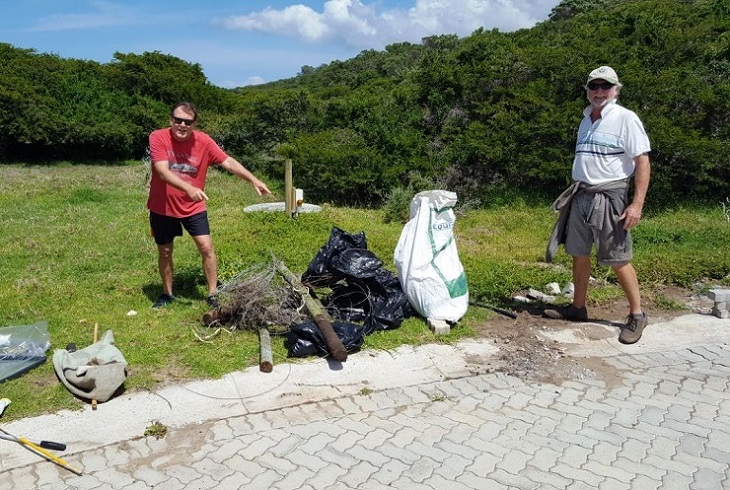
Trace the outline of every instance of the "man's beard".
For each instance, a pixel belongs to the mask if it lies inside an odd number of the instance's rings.
[[[615,98],[608,98],[599,103],[594,103],[589,97],[588,101],[589,100],[590,105],[596,108],[602,109],[609,103],[613,102],[617,99]]]

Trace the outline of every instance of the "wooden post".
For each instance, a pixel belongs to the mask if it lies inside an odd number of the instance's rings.
[[[284,278],[302,298],[309,312],[312,316],[321,333],[330,354],[336,360],[342,362],[346,361],[347,357],[347,352],[342,342],[336,334],[332,326],[332,320],[326,310],[320,302],[309,294],[309,290],[280,260],[276,260],[277,269]]]
[[[270,334],[268,328],[264,326],[258,328],[260,348],[260,364],[259,362],[260,371],[266,373],[271,373],[273,369],[273,361],[270,338]]]
[[[293,217],[294,208],[292,204],[292,195],[294,191],[293,184],[292,161],[290,158],[285,161],[285,189],[284,193],[285,209],[285,213],[287,217]]]
[[[93,334],[93,344],[97,343],[98,339],[98,323],[95,323]],[[97,408],[97,401],[94,397],[92,400],[92,410],[96,410]]]

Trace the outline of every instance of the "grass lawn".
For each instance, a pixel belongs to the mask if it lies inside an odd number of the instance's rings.
[[[187,234],[175,242],[175,292],[179,299],[171,307],[157,311],[149,308],[161,291],[155,245],[149,233],[145,167],[137,161],[125,165],[109,166],[60,165],[46,166],[1,165],[0,194],[1,251],[0,272],[0,326],[25,325],[47,320],[52,344],[47,362],[22,376],[0,384],[0,396],[14,401],[5,420],[83,406],[56,378],[51,363],[52,352],[74,342],[81,349],[92,342],[95,323],[101,334],[110,329],[132,370],[124,386],[128,390],[153,389],[161,383],[201,378],[214,378],[258,363],[258,336],[252,332],[234,332],[202,343],[194,334],[208,305],[199,255]],[[282,201],[281,194],[261,199],[248,185],[223,172],[212,171],[206,189],[211,226],[223,281],[246,269],[271,262],[272,253],[297,274],[304,272],[335,226],[352,233],[365,232],[369,248],[393,271],[393,252],[402,229],[402,223],[385,223],[382,210],[346,209],[319,203],[323,211],[288,219],[281,213],[243,213],[243,207],[264,201]],[[546,205],[537,208],[517,203],[510,206],[469,211],[457,218],[457,247],[466,272],[472,299],[504,305],[515,292],[531,287],[539,289],[551,281],[570,282],[569,259],[561,250],[555,267],[542,264],[546,244],[555,216]],[[701,279],[728,286],[730,269],[730,226],[719,205],[648,212],[634,234],[637,268],[643,289],[668,284],[690,287]],[[471,327],[490,318],[489,310],[472,307],[450,335],[435,338],[421,319],[407,319],[399,329],[366,336],[364,348],[389,349],[405,343],[448,342],[474,334]],[[598,267],[593,276],[606,280],[604,287],[591,289],[592,302],[622,294],[609,270]],[[282,337],[272,338],[275,364],[287,361]],[[268,182],[273,190],[282,183]]]

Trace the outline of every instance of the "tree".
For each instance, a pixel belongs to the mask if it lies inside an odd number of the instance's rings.
[[[552,21],[559,21],[568,20],[580,14],[606,8],[610,4],[621,0],[564,0],[552,9],[549,18]]]

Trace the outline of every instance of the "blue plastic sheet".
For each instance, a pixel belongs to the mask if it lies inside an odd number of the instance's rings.
[[[46,352],[50,347],[48,328],[47,322],[37,322],[36,324],[19,326],[0,327],[0,382],[18,376],[43,363],[46,359]]]

